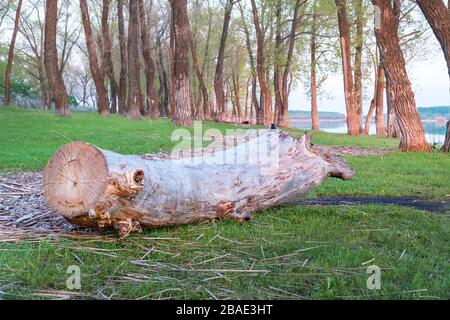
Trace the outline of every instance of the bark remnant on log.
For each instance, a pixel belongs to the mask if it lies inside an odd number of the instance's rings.
[[[115,228],[123,238],[133,231],[164,226],[172,226],[213,220],[222,218],[243,221],[248,220],[254,214],[263,209],[294,202],[313,188],[319,185],[329,176],[349,180],[356,173],[340,158],[310,144],[310,135],[303,135],[297,140],[291,134],[267,130],[253,132],[244,142],[224,150],[198,156],[166,160],[147,160],[137,155],[122,155],[101,149],[83,142],[73,142],[61,147],[50,160],[44,172],[44,194],[49,204],[72,223],[83,226]]]

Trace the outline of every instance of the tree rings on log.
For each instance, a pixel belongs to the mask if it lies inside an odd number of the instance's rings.
[[[108,175],[108,170],[107,161],[101,151],[94,146],[83,142],[72,142],[61,147],[53,156],[49,161],[44,171],[44,194],[51,206],[55,209],[61,212],[67,217],[73,217],[88,211],[96,204],[106,187],[106,182]]]

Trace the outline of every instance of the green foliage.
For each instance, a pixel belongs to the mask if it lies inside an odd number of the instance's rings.
[[[11,95],[19,95],[27,97],[33,97],[39,94],[39,91],[35,80],[31,78],[28,74],[26,74],[22,67],[13,62],[13,65],[11,75]],[[7,62],[8,55],[6,46],[0,46],[0,95],[3,95],[5,91],[5,73]],[[15,53],[16,57],[19,54]]]
[[[340,52],[339,39],[337,27],[336,7],[333,1],[317,0],[315,1],[310,1],[306,9],[307,17],[301,27],[300,33],[304,31],[305,35],[298,38],[296,43],[298,55],[297,65],[294,70],[298,79],[303,84],[305,93],[310,97],[311,69],[312,64],[311,57],[311,34],[313,31],[313,26],[312,16],[316,14],[316,59],[315,64],[316,70],[318,97],[323,97],[330,96],[324,85],[329,76],[337,72],[340,66]]]
[[[70,106],[76,107],[80,105],[77,99],[73,96],[68,96],[68,101]]]

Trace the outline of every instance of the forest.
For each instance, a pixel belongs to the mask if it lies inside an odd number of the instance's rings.
[[[0,255],[0,299],[449,299],[448,240],[450,201],[450,0],[0,0]],[[371,270],[381,271],[381,279],[369,284]],[[74,281],[70,269],[82,273]]]
[[[318,103],[327,76],[342,68],[348,133],[354,135],[366,134],[374,116],[378,136],[401,137],[401,150],[429,151],[424,135],[405,65],[416,56],[422,54],[424,38],[430,37],[428,23],[439,42],[448,65],[448,10],[443,1],[367,1],[363,0],[341,1],[191,1],[104,1],[81,1],[79,8],[71,1],[49,2],[33,0],[18,3],[4,0],[0,11],[1,23],[14,22],[9,47],[2,48],[2,89],[6,106],[11,100],[11,93],[39,97],[42,109],[50,109],[54,103],[57,115],[70,116],[70,105],[95,108],[100,115],[119,114],[132,119],[169,117],[175,125],[192,126],[192,120],[212,120],[230,123],[246,122],[268,126],[273,123],[281,128],[289,125],[289,98],[292,88],[302,78],[307,85],[313,130],[319,130]],[[364,115],[365,102],[370,100],[370,107]]]

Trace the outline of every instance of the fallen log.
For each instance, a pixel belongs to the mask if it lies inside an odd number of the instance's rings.
[[[223,218],[245,221],[260,210],[296,201],[329,176],[350,180],[355,173],[341,158],[310,145],[310,136],[304,134],[297,140],[287,133],[266,130],[247,137],[245,142],[224,150],[214,150],[207,154],[160,160],[149,160],[137,155],[121,155],[84,142],[72,142],[61,147],[49,161],[44,171],[44,194],[49,204],[69,221],[75,225],[116,229],[122,239],[134,230],[139,232],[144,228],[151,228],[195,223]]]

